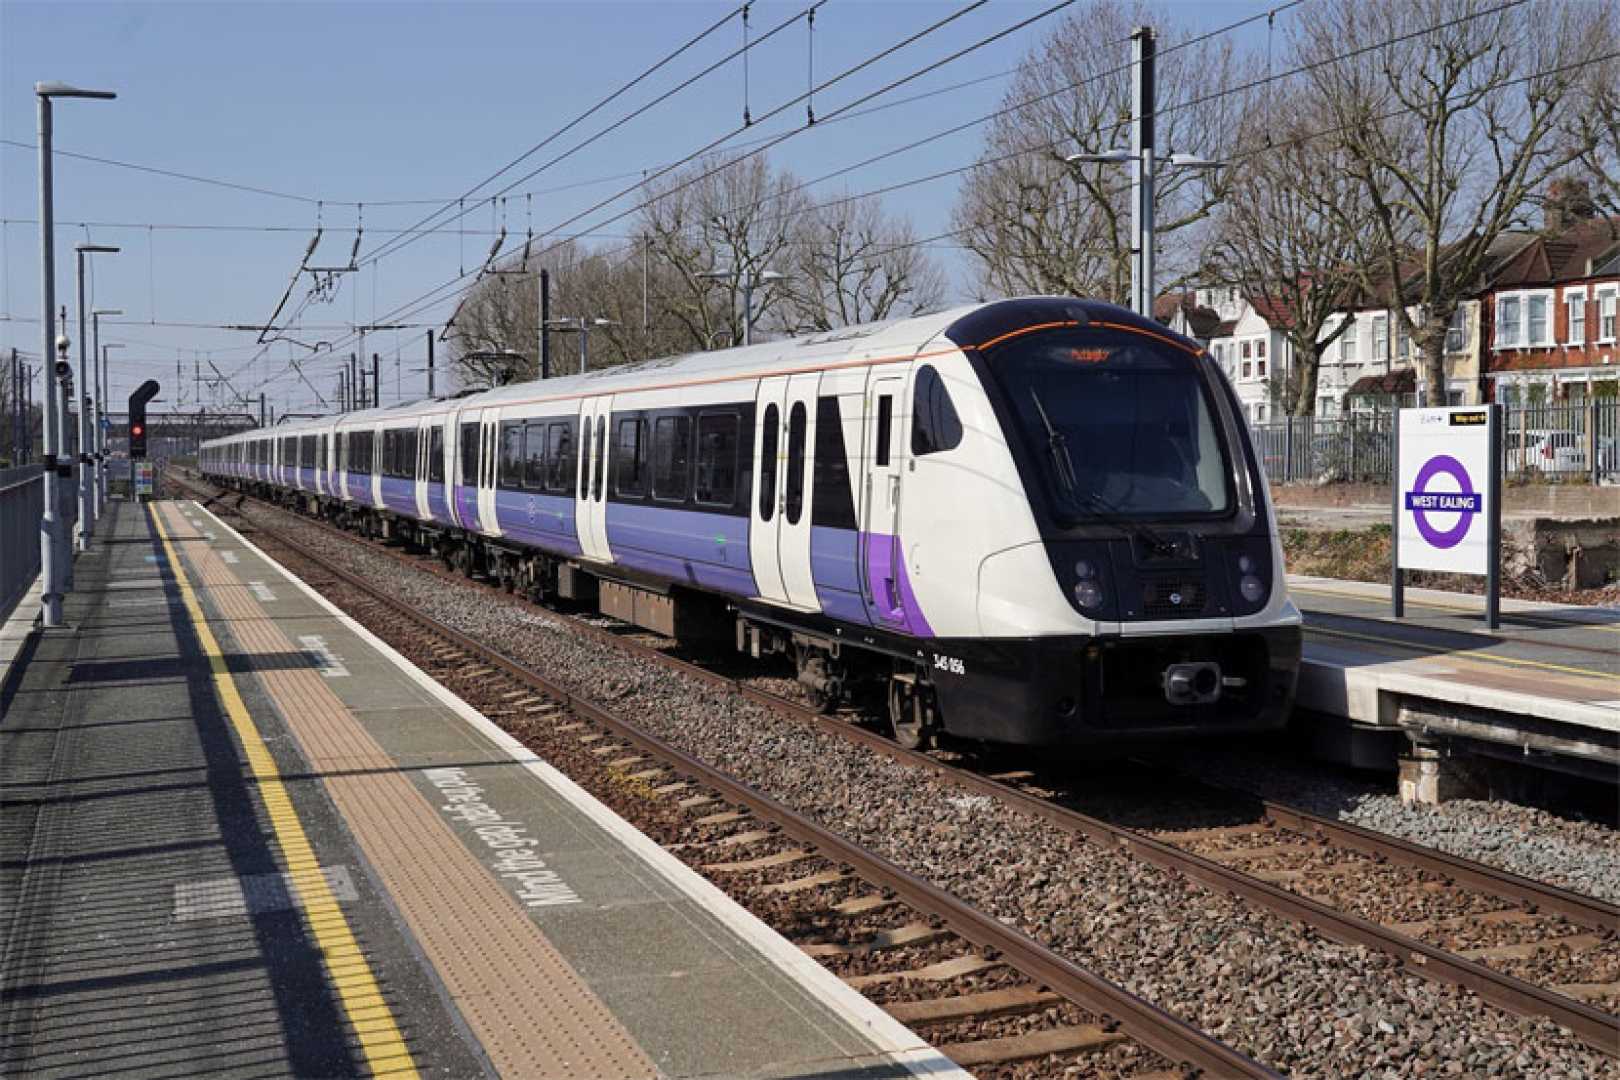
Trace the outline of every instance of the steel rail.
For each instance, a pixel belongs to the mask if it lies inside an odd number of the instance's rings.
[[[975,944],[998,952],[1014,967],[1079,1006],[1117,1021],[1126,1034],[1174,1062],[1186,1064],[1214,1076],[1240,1076],[1276,1080],[1282,1075],[1209,1036],[1195,1026],[1071,962],[1034,939],[720,771],[469,636],[441,622],[273,530],[268,530],[280,543],[343,582],[464,651],[554,699],[574,713],[606,728],[638,747],[665,760],[674,769],[778,825],[784,833],[819,850],[825,857],[852,866],[867,881],[891,892],[918,911],[939,917],[954,933]]]
[[[1620,1019],[1595,1007],[1489,967],[1138,832],[1071,809],[968,770],[944,764],[922,752],[905,749],[881,734],[821,715],[797,703],[573,618],[570,624],[597,637],[810,724],[817,729],[869,747],[972,792],[993,797],[1060,828],[1125,851],[1149,864],[1181,874],[1218,892],[1230,892],[1286,918],[1308,926],[1341,943],[1358,944],[1392,956],[1416,974],[1468,988],[1486,1000],[1518,1014],[1545,1016],[1564,1026],[1600,1052],[1620,1058]],[[1611,929],[1620,923],[1620,907],[1390,837],[1266,801],[1265,810],[1281,824],[1316,830],[1369,853],[1440,873],[1497,895],[1546,908],[1585,924]],[[351,534],[321,523],[334,534],[353,540]],[[419,562],[394,556],[421,570]]]

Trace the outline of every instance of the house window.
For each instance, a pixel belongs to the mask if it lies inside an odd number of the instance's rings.
[[[1523,342],[1521,317],[1520,300],[1518,296],[1504,296],[1497,299],[1497,323],[1495,337],[1496,346],[1500,348],[1520,346]]]
[[[1373,318],[1372,322],[1373,356],[1374,360],[1388,359],[1388,320],[1386,315],[1378,315]]]
[[[1527,298],[1528,323],[1527,345],[1541,345],[1550,343],[1548,320],[1548,297],[1544,295],[1532,295]]]
[[[1567,328],[1566,341],[1572,345],[1581,345],[1585,343],[1586,303],[1585,287],[1576,291],[1566,292],[1565,297],[1567,312]]]
[[[1358,320],[1352,316],[1347,319],[1345,328],[1339,340],[1339,357],[1342,363],[1355,363],[1358,358],[1358,341],[1357,334]]]
[[[1604,343],[1614,342],[1616,338],[1616,327],[1617,305],[1620,301],[1620,286],[1608,285],[1599,287],[1595,296],[1598,307],[1598,341]]]
[[[1411,354],[1411,341],[1406,319],[1396,318],[1397,342],[1397,355],[1402,359],[1408,359]]]
[[[1466,339],[1466,311],[1459,307],[1454,313],[1448,325],[1445,344],[1445,348],[1448,353],[1457,353],[1464,350]]]

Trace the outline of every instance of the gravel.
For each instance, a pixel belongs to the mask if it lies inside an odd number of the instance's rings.
[[[1388,779],[1372,778],[1281,754],[1210,747],[1177,759],[1182,766],[1257,795],[1475,860],[1533,879],[1612,902],[1620,902],[1620,831],[1597,822],[1562,817],[1537,808],[1498,800],[1453,800],[1437,806],[1407,805],[1388,791]]]
[[[996,801],[970,799],[926,774],[569,630],[567,623],[534,607],[495,601],[488,593],[465,590],[307,524],[296,525],[299,540],[469,634],[495,642],[548,676],[621,712],[666,739],[1026,932],[1073,959],[1275,1068],[1300,1076],[1620,1076],[1620,1063],[1597,1054],[1549,1020],[1517,1017],[1492,1007],[1466,991],[1408,975],[1388,956],[1321,940],[1304,928],[1017,813]]]

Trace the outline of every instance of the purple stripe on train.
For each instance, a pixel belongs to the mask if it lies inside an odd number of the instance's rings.
[[[415,497],[414,481],[401,478],[383,477],[381,481],[382,506],[396,513],[414,518],[418,516]]]
[[[445,485],[441,482],[430,482],[426,486],[427,502],[430,518],[436,523],[446,525],[453,524],[450,518],[448,503],[445,492]]]
[[[868,533],[862,535],[862,542],[866,545],[868,581],[875,623],[919,637],[933,637],[933,632],[923,614],[908,577],[902,546],[895,535]]]
[[[456,484],[452,488],[456,512],[462,527],[470,531],[480,531],[481,527],[478,505],[477,489],[473,486]]]
[[[749,519],[729,515],[643,505],[607,503],[607,539],[615,562],[670,579],[715,589],[741,597],[757,596],[757,586],[749,559]]]
[[[495,497],[495,519],[502,536],[552,552],[576,556],[582,552],[575,524],[575,501],[571,497],[536,493],[497,491]]]
[[[871,622],[860,588],[857,533],[853,530],[812,526],[810,539],[811,573],[819,604],[827,616],[861,626]]]

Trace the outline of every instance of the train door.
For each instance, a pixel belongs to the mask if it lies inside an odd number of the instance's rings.
[[[413,493],[417,519],[422,522],[432,520],[433,516],[429,501],[429,468],[431,433],[434,426],[428,418],[419,418],[416,432]]]
[[[583,557],[600,561],[612,561],[606,530],[607,487],[608,427],[611,421],[611,395],[582,399],[580,406],[579,470],[576,479],[576,526]]]
[[[480,446],[478,476],[477,513],[483,532],[493,535],[500,535],[501,530],[496,512],[496,486],[499,451],[499,419],[497,410],[484,410],[480,416]]]
[[[876,625],[903,626],[907,620],[901,585],[902,555],[898,532],[901,479],[898,411],[905,382],[904,374],[888,374],[877,368],[869,373],[866,398],[862,461],[865,473],[860,544],[863,589],[868,610]]]
[[[780,567],[778,548],[784,497],[782,470],[785,457],[785,405],[788,377],[778,376],[760,380],[756,397],[755,426],[754,495],[749,532],[750,560],[759,597],[786,605],[788,598]]]
[[[465,410],[454,414],[456,421],[455,437],[447,446],[447,451],[453,449],[454,457],[453,463],[447,463],[447,476],[453,482],[452,517],[459,526],[470,531],[476,531],[481,527],[478,500],[480,476],[480,452],[482,435],[479,410]]]

